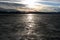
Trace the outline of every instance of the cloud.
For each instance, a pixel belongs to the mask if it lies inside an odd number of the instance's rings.
[[[60,6],[60,3],[56,2],[52,2],[46,1],[42,1],[37,3],[47,5],[54,6]]]
[[[37,3],[36,1],[37,5],[36,4],[34,8],[30,8],[26,7],[27,5],[19,3],[22,1],[20,0],[0,0],[0,7],[6,8],[9,9],[14,9],[22,11],[32,11],[45,12],[60,12],[60,2],[59,4],[60,0],[37,0]],[[57,2],[56,3],[56,1],[57,1]],[[3,3],[4,3],[4,4],[3,5]]]
[[[60,8],[54,7],[46,7],[48,6],[44,7],[46,6],[42,7],[39,11],[40,12],[60,12]]]
[[[6,2],[2,1],[4,2],[0,2],[0,6],[1,8],[10,9],[15,9],[19,7],[25,7],[25,5],[16,3],[12,2],[14,3],[10,2]]]
[[[44,1],[51,1],[56,2],[60,2],[60,0],[41,0]]]
[[[36,8],[31,8],[33,9],[29,8],[25,7],[26,8],[19,8],[16,10],[22,11],[31,12],[29,11],[36,12],[60,12],[60,8],[59,7],[55,7],[51,6],[53,7],[49,6],[43,5],[40,5],[36,6]]]
[[[39,0],[40,1],[49,1],[60,2],[60,0]],[[0,0],[1,1],[14,1],[16,2],[19,1],[17,2],[22,1],[20,0]],[[25,0],[22,0],[23,1]],[[37,1],[38,1],[38,0],[37,0]]]
[[[19,0],[0,0],[1,1],[21,1]]]

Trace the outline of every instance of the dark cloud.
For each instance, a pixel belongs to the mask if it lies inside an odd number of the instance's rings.
[[[0,7],[7,9],[15,9],[19,7],[24,7],[26,6],[22,4],[14,3],[4,2],[0,2]]]
[[[0,0],[1,1],[7,1],[18,2],[22,0]]]

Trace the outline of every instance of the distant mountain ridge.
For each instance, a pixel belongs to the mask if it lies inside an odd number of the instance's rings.
[[[60,12],[29,12],[21,11],[13,9],[8,9],[0,8],[0,14],[60,14]]]

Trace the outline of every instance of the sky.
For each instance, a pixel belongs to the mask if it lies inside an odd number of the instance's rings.
[[[12,5],[10,8],[13,6],[14,10],[15,8],[17,10],[28,11],[26,10],[32,11],[36,11],[47,12],[51,12],[49,11],[53,12],[58,11],[60,10],[60,0],[0,0],[0,2],[5,2],[14,3],[25,5],[24,7],[23,5],[21,9],[20,5],[17,7],[17,9],[16,8],[17,5]],[[9,6],[5,6],[4,5],[5,9],[7,7],[9,8]],[[3,4],[2,6],[0,3],[0,7],[3,7]]]
[[[60,0],[39,0],[42,1],[55,1],[59,2]],[[19,0],[0,0],[1,1],[21,1]]]

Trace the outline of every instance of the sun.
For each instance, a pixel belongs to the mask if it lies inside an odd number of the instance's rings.
[[[23,0],[22,3],[23,4],[27,5],[28,8],[32,8],[36,5],[36,1],[38,0]]]

